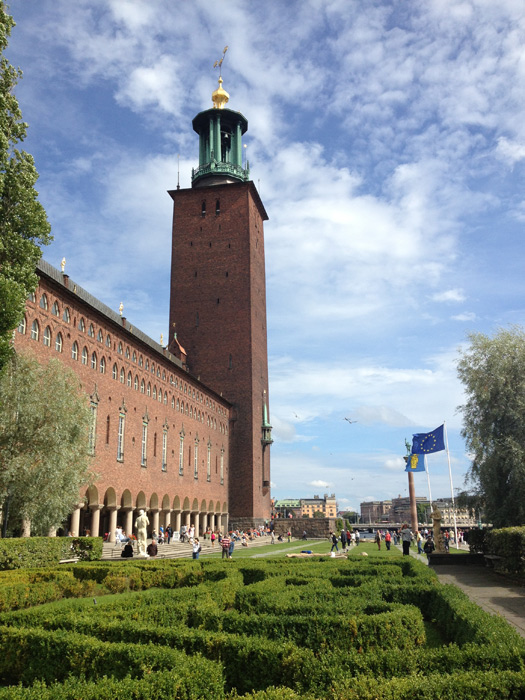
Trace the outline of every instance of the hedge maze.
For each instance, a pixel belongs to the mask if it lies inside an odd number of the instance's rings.
[[[525,643],[505,621],[484,612],[455,587],[440,584],[432,571],[410,558],[389,560],[369,559],[202,561],[178,561],[88,563],[51,569],[30,569],[0,574],[0,698],[50,699],[181,698],[256,698],[262,700],[373,700],[462,700],[525,697]]]

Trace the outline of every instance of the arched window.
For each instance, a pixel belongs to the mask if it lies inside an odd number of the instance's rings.
[[[161,373],[160,368],[161,367],[157,366],[157,377],[159,377],[160,379]]]
[[[93,324],[90,324],[88,332],[88,336],[90,337],[94,337],[95,335],[94,327]]]
[[[135,364],[137,361],[137,356],[136,351],[133,351],[132,358],[132,360]]]
[[[83,332],[85,332],[85,322],[82,316],[79,321],[78,329]]]
[[[140,393],[144,394],[145,392],[145,384],[144,379],[142,379],[140,385]]]
[[[124,368],[121,368],[120,373],[120,381],[123,385],[125,382],[125,372]]]
[[[139,384],[138,376],[136,375],[135,375],[134,384],[134,388],[137,392]]]
[[[45,293],[41,295],[40,302],[39,304],[41,309],[47,310],[48,308],[48,302],[46,294]]]
[[[98,369],[97,368],[97,357],[96,352],[93,352],[91,356],[91,368],[94,370]]]
[[[115,380],[119,379],[118,378],[118,370],[116,362],[113,366],[112,371],[112,378]]]
[[[167,380],[166,379],[166,373],[167,372],[163,371],[162,376],[163,381]]]
[[[49,326],[47,326],[44,331],[43,338],[43,342],[45,347],[50,347],[51,343],[51,330]]]
[[[118,349],[118,354],[122,354],[123,352],[123,347],[122,342],[119,342]]]
[[[157,391],[156,386],[153,386],[153,399],[156,399],[157,397]]]
[[[72,346],[71,356],[76,362],[78,359],[78,343],[75,341]]]
[[[63,313],[63,317],[62,315],[63,320],[69,323],[70,321],[70,312],[68,307],[65,307]]]
[[[143,357],[141,354],[139,357],[139,363],[138,361],[139,367],[143,367]]]
[[[59,302],[55,301],[52,306],[51,312],[52,314],[53,315],[57,317],[59,316],[59,308],[58,303]]]
[[[151,385],[148,381],[147,388],[147,396],[151,396]]]
[[[130,357],[130,350],[129,346],[127,346],[125,351],[125,355],[126,359],[129,359]]]
[[[26,334],[26,321],[25,317],[23,317],[20,322],[18,326],[18,332],[21,334]]]
[[[82,357],[81,361],[83,365],[87,365],[88,359],[88,352],[87,347],[84,346],[82,352]]]
[[[97,336],[97,341],[99,342],[103,342],[103,334],[101,329],[99,329]]]
[[[153,361],[151,364],[151,371],[154,375],[155,373],[155,364]]]
[[[149,371],[149,361],[150,360],[146,359],[145,370],[148,371]]]
[[[177,399],[176,404],[176,410],[179,411],[180,409],[180,404],[179,399]]]
[[[109,334],[106,337],[106,345],[107,347],[111,347],[111,338]]]
[[[27,300],[32,301],[30,302],[36,303],[36,296],[34,292],[30,292],[27,296]]]
[[[99,366],[100,372],[101,374],[105,374],[106,370],[106,361],[104,357],[101,357],[100,363]]]
[[[171,408],[174,409],[175,407],[175,400],[174,396],[172,396],[171,403]]]
[[[55,344],[55,348],[57,352],[62,353],[63,345],[63,338],[61,333],[59,332],[56,337]]]
[[[128,372],[127,379],[127,386],[130,387],[132,386],[132,373],[130,372]]]

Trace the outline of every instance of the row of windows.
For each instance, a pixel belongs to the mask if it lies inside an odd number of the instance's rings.
[[[130,370],[126,375],[124,367],[119,370],[115,362],[112,368],[112,378],[126,384],[143,394],[166,405],[168,404],[168,392],[156,387],[148,381],[147,385],[144,379],[140,380],[136,374],[134,378]],[[78,361],[80,357],[81,364],[86,366],[90,365],[93,370],[99,370],[101,374],[106,374],[106,360],[104,356],[99,361],[96,352],[92,352],[90,357],[87,347],[83,346],[81,354],[77,340],[73,342],[71,353],[72,360]],[[205,412],[200,410],[172,395],[171,400],[171,408],[180,412],[203,423],[205,419]],[[51,330],[48,325],[43,332],[43,342],[46,347],[51,347]],[[59,331],[55,338],[55,350],[61,354],[63,350],[63,337]],[[38,323],[35,319],[32,324],[31,333],[31,338],[38,341],[40,332]],[[217,420],[206,413],[207,426],[217,430]],[[227,426],[219,421],[219,431],[223,434],[228,434]],[[25,334],[26,330],[26,322],[24,318],[18,329],[20,333]]]
[[[124,462],[125,429],[126,418],[125,408],[119,412],[117,439],[117,461]],[[200,441],[197,435],[193,442],[193,461],[191,453],[191,444],[188,448],[188,464],[189,468],[193,467],[193,475],[196,481],[199,477],[199,451]],[[148,425],[149,421],[147,413],[143,420],[141,446],[141,466],[147,468],[148,441]],[[98,404],[92,400],[91,407],[92,418],[89,436],[89,449],[91,454],[95,454],[95,446]],[[168,471],[168,437],[169,427],[166,421],[163,427],[162,435],[161,470]],[[185,432],[183,428],[179,433],[178,474],[184,476],[184,448]],[[206,458],[206,480],[211,482],[211,459],[212,443],[208,439]],[[216,474],[220,465],[220,484],[224,484],[224,448],[221,448],[219,466],[216,458]],[[109,444],[111,431],[111,419],[109,414],[106,419],[106,444]],[[157,457],[157,432],[153,436],[153,457]]]
[[[131,351],[127,344],[125,348],[121,340],[116,348],[119,355],[125,355],[126,359],[132,361],[140,367],[144,367],[145,371],[156,375],[160,379],[167,381],[166,369],[161,370],[160,365],[155,366],[155,362],[150,362],[148,358],[144,361],[142,354],[137,355],[135,350]],[[170,374],[169,379],[170,384],[199,402],[204,404],[204,395],[181,380]],[[225,410],[206,397],[206,407],[217,411],[221,415],[225,414]],[[38,321],[34,320],[31,332],[31,337],[38,341],[39,331]],[[48,300],[45,291],[40,298],[40,307],[46,311],[48,310]],[[53,316],[60,316],[59,303],[55,301],[50,309]],[[62,318],[69,323],[71,317],[69,308],[65,305]],[[95,338],[95,327],[91,322],[87,333],[90,338]],[[83,333],[86,329],[86,324],[82,316],[77,327]],[[100,327],[97,334],[97,339],[100,343],[104,343],[104,335]],[[26,332],[26,322],[24,318],[18,329],[22,333]],[[108,332],[106,336],[106,347],[111,348],[111,337]],[[35,303],[35,294],[31,293],[28,298]],[[51,338],[51,330],[48,325],[46,330]]]

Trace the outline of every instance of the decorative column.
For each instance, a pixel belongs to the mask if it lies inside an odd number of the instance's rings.
[[[222,516],[221,514],[221,529],[223,534],[226,534],[228,531],[228,516],[227,514],[223,514]]]
[[[157,536],[159,533],[159,509],[156,509],[150,512],[152,512],[152,526],[151,524],[152,530],[156,530]]]
[[[108,540],[111,544],[115,542],[115,532],[117,525],[117,513],[121,506],[117,505],[109,508],[110,513],[109,534]]]
[[[80,509],[81,505],[77,505],[71,516],[70,527],[70,533],[74,536],[79,536]]]
[[[95,504],[97,505],[89,506],[92,512],[91,523],[91,536],[95,537],[99,537],[100,525],[100,512],[104,505]]]
[[[130,537],[133,531],[133,508],[130,508],[125,511],[125,517],[124,530],[127,536]]]
[[[175,526],[172,526],[173,530],[178,534],[180,532],[181,524],[181,517],[182,515],[180,510],[179,509],[176,513],[175,518]]]

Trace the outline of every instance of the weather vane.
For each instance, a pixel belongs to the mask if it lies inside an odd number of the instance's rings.
[[[214,68],[219,67],[220,77],[222,77],[222,64],[226,53],[228,49],[228,45],[226,46],[225,46],[223,50],[223,54],[221,59],[216,61],[215,62],[213,66]]]

